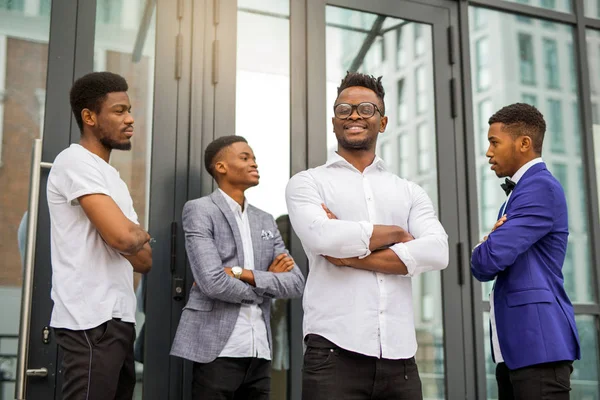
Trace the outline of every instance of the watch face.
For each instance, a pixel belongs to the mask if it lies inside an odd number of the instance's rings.
[[[243,271],[243,269],[241,267],[237,266],[234,267],[233,266],[231,270],[235,277],[238,278],[240,277]]]

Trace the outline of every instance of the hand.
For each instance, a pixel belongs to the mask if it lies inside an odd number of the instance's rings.
[[[506,215],[503,215],[494,225],[490,232],[490,234],[500,227],[501,226],[502,226],[505,221],[506,223],[507,217]],[[485,236],[484,236],[481,242],[480,240],[480,243],[482,243],[486,241],[488,239],[489,235],[489,234]]]
[[[331,219],[338,219],[336,215],[332,213],[324,203],[321,203],[322,207],[326,213],[328,218]]]
[[[281,253],[275,258],[271,264],[268,269],[269,272],[278,273],[284,272],[288,272],[292,270],[294,266],[294,261],[290,256],[285,253]]]
[[[408,231],[401,228],[403,232],[402,237],[400,241],[400,243],[405,243],[411,241],[415,239],[413,235],[408,232]]]
[[[350,259],[346,258],[341,259],[339,258],[330,257],[330,256],[323,255],[322,258],[323,256],[326,260],[334,265],[339,267],[350,266],[349,261],[350,263]]]
[[[224,267],[224,272],[228,275],[232,277],[234,277],[234,275],[232,271],[232,267]]]

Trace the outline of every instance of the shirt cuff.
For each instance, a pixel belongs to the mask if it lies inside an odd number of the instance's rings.
[[[414,275],[417,265],[417,263],[410,253],[407,247],[404,243],[398,243],[390,247],[390,248],[398,257],[405,265],[408,271],[406,276],[411,277]]]
[[[361,229],[361,239],[365,247],[365,253],[357,258],[362,259],[371,254],[370,248],[370,241],[373,232],[374,226],[371,222],[361,221],[359,222]]]

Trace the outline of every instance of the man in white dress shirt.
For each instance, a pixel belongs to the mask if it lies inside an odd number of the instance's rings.
[[[380,79],[358,73],[348,73],[341,83],[334,106],[333,128],[338,141],[338,152],[324,165],[297,174],[289,182],[286,192],[287,205],[293,228],[301,240],[309,260],[309,271],[303,301],[305,351],[303,373],[303,399],[422,399],[422,388],[414,356],[417,348],[412,305],[411,277],[427,271],[444,269],[448,263],[447,235],[435,214],[431,200],[422,188],[387,171],[381,159],[375,155],[377,136],[385,131],[388,119],[385,115],[384,92]]]

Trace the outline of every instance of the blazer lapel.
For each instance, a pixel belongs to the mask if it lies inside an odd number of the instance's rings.
[[[262,243],[260,219],[259,215],[253,207],[249,205],[247,210],[249,223],[250,226],[254,258],[254,268],[260,271],[261,263],[260,265]]]
[[[509,207],[514,197],[516,192],[518,192],[520,188],[524,187],[527,183],[526,181],[533,177],[539,172],[546,169],[546,165],[543,161],[530,167],[520,179],[517,184],[514,188],[510,197],[507,201],[506,207],[504,209],[504,214]]]
[[[234,215],[231,209],[220,191],[217,189],[211,194],[211,198],[224,215],[232,231],[237,250],[237,255],[239,266],[244,267],[244,258],[243,245],[238,225]]]

